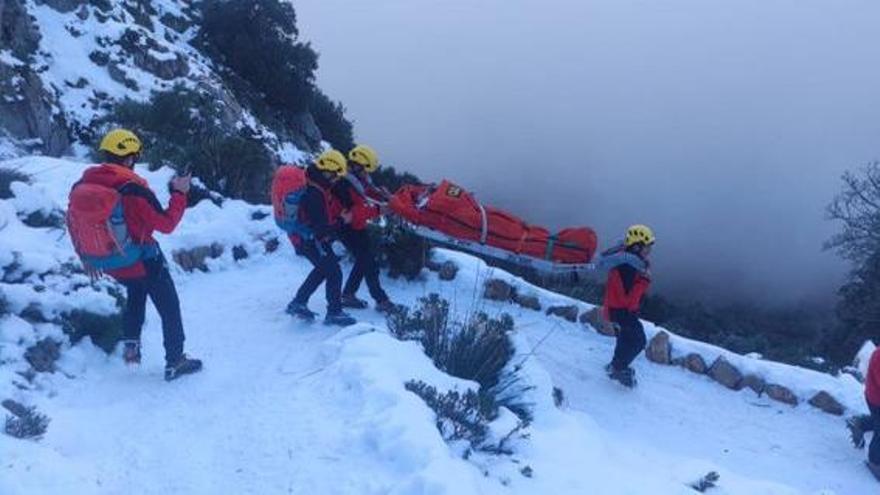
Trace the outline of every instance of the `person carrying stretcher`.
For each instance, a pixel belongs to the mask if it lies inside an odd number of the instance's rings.
[[[375,300],[377,310],[386,313],[392,311],[395,307],[381,286],[378,267],[367,229],[368,222],[382,214],[389,197],[386,192],[373,185],[370,175],[379,168],[378,156],[373,149],[365,145],[358,145],[348,153],[348,174],[333,185],[332,192],[343,208],[351,216],[351,220],[343,225],[340,232],[340,239],[346,248],[355,258],[354,264],[342,291],[341,303],[345,307],[355,309],[363,309],[369,306],[367,302],[357,297],[357,292],[361,284],[365,279],[370,295]]]

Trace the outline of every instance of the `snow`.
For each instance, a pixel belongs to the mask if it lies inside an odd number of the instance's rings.
[[[220,242],[228,248],[206,273],[186,274],[174,267],[187,333],[187,351],[205,360],[205,371],[169,384],[162,380],[163,353],[159,318],[150,306],[144,333],[144,362],[136,369],[125,368],[118,354],[108,356],[87,341],[65,349],[56,374],[41,374],[29,385],[14,373],[24,369],[23,346],[61,331],[54,324],[32,324],[16,316],[0,317],[0,399],[11,398],[36,407],[53,420],[41,441],[22,441],[0,434],[0,493],[135,493],[506,494],[537,493],[694,494],[687,485],[714,470],[721,475],[715,494],[795,494],[852,495],[876,492],[876,482],[862,464],[865,453],[849,446],[842,420],[804,404],[792,408],[746,391],[731,392],[706,377],[637,359],[640,387],[630,391],[608,380],[602,371],[615,343],[583,326],[504,303],[488,302],[479,297],[485,279],[501,278],[539,297],[543,304],[577,304],[583,311],[591,307],[536,287],[465,254],[437,249],[435,257],[454,261],[460,268],[456,281],[444,283],[431,273],[419,281],[382,280],[394,301],[410,305],[433,291],[443,295],[460,318],[481,310],[493,317],[505,312],[514,316],[515,365],[525,386],[522,399],[533,406],[534,421],[513,445],[514,455],[461,457],[461,446],[445,444],[435,425],[434,413],[403,384],[419,379],[441,390],[466,390],[477,385],[441,373],[414,343],[392,339],[381,316],[369,309],[355,314],[362,322],[344,330],[294,321],[282,311],[310,267],[285,242],[271,255],[259,250],[265,237],[277,235],[271,219],[253,220],[251,214],[268,208],[227,200],[220,207],[205,201],[188,210],[177,233],[159,238],[166,252]],[[17,217],[22,211],[65,206],[67,192],[87,164],[34,157],[0,163],[0,168],[13,166],[35,177],[32,185],[14,189],[24,197],[0,201],[0,268],[18,264],[22,282],[0,284],[0,289],[16,312],[33,303],[50,315],[80,306],[107,313],[115,309],[109,281],[91,287],[83,277],[61,267],[74,256],[63,231],[25,227]],[[743,370],[790,387],[802,398],[819,389],[830,391],[853,413],[864,412],[861,385],[848,375],[838,377],[744,356],[672,335],[675,355],[698,352],[709,359],[722,355]],[[144,173],[164,203],[171,170]],[[504,410],[490,428],[496,438],[516,424],[512,414]],[[243,245],[256,255],[235,263],[230,253],[232,245]],[[562,390],[566,400],[560,409],[551,398],[554,387]],[[312,310],[325,310],[321,290],[311,299]],[[662,329],[646,323],[650,335]],[[519,473],[528,466],[533,477]]]

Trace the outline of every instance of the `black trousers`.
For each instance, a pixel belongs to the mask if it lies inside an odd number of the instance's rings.
[[[341,312],[341,295],[342,275],[338,259],[328,244],[314,240],[304,241],[296,249],[297,254],[305,257],[313,265],[313,269],[297,291],[294,301],[299,303],[306,304],[310,298],[321,284],[325,282],[328,314]]]
[[[645,347],[646,343],[646,336],[643,327],[636,314],[625,310],[616,309],[612,309],[609,316],[612,323],[616,323],[619,328],[616,345],[613,358],[611,363],[615,370],[622,370],[628,367],[632,362]]]
[[[146,304],[147,296],[152,301],[160,316],[162,325],[166,363],[171,364],[176,363],[182,355],[185,338],[178,295],[172,278],[168,270],[165,258],[160,253],[158,257],[143,261],[146,271],[146,276],[136,279],[124,280],[120,281],[127,288],[127,300],[123,315],[124,339],[140,341],[142,329],[145,319]]]
[[[381,286],[379,276],[380,272],[367,230],[358,230],[347,228],[342,231],[341,239],[344,245],[355,258],[354,264],[343,289],[343,293],[349,295],[355,295],[360,287],[361,283],[365,280],[371,297],[378,303],[390,300]]]
[[[864,416],[859,418],[861,429],[866,432],[874,432],[869,446],[868,458],[871,463],[880,465],[880,407],[867,403],[870,411],[870,416]]]

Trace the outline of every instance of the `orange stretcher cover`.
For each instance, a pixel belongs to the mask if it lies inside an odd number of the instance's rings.
[[[585,227],[563,229],[554,235],[544,228],[527,224],[521,219],[502,210],[482,205],[471,194],[460,187],[444,180],[439,185],[423,186],[408,185],[402,187],[392,198],[389,205],[394,212],[411,223],[429,228],[459,239],[485,244],[519,254],[566,264],[590,263],[597,246],[597,236],[592,229]]]

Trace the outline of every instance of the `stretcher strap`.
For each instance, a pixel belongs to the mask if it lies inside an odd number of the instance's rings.
[[[482,205],[478,203],[480,209],[481,219],[481,231],[480,244],[486,244],[488,237],[488,221],[487,214],[485,209]]]
[[[557,240],[558,240],[557,235],[552,235],[548,237],[547,247],[545,254],[545,260],[552,260],[552,256]]]

